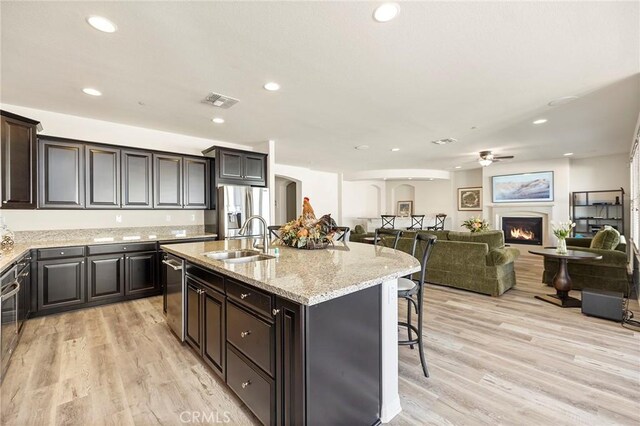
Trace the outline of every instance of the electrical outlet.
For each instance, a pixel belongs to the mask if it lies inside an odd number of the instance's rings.
[[[195,214],[191,214],[191,221],[195,221],[196,219]]]
[[[116,215],[115,218],[116,223],[122,223],[122,215]]]
[[[169,222],[171,221],[171,215],[167,214],[166,217],[166,221]]]

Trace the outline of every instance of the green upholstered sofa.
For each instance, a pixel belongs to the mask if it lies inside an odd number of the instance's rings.
[[[449,231],[424,231],[419,232],[435,235],[438,239],[428,262],[427,282],[443,285],[495,296],[499,296],[516,284],[514,261],[519,255],[519,251],[514,248],[504,247],[504,235],[502,231],[489,231],[481,233],[476,233]],[[411,254],[414,231],[403,231],[403,235],[398,244],[398,249]],[[370,233],[351,233],[350,241],[360,242],[364,237],[374,235]],[[416,257],[420,260],[422,253],[416,253]]]
[[[568,271],[572,281],[573,289],[589,288],[621,292],[628,296],[630,282],[629,269],[629,262],[626,252],[626,242],[622,236],[621,241],[614,250],[598,249],[590,248],[592,238],[567,238],[567,248],[597,253],[603,256],[602,260],[576,261],[568,261]],[[550,285],[558,269],[558,261],[545,257],[543,277],[543,282]]]

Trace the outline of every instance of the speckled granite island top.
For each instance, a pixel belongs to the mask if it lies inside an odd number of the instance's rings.
[[[336,246],[321,250],[302,250],[279,246],[280,254],[278,258],[245,263],[227,263],[204,256],[205,252],[244,249],[252,249],[253,240],[226,240],[199,243],[171,244],[160,246],[166,251],[193,263],[224,274],[274,294],[304,305],[313,305],[377,285],[388,280],[408,275],[420,269],[419,261],[409,254],[368,244],[354,243],[337,243]],[[270,246],[270,255],[276,246]]]

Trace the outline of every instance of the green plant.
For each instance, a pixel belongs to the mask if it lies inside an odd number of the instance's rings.
[[[569,220],[565,222],[552,222],[552,227],[553,233],[557,238],[561,239],[565,239],[571,234],[571,230],[577,225]]]

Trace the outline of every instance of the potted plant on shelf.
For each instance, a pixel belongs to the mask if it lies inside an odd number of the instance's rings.
[[[472,218],[465,220],[461,226],[464,227],[473,233],[477,233],[482,232],[489,230],[489,224],[483,219],[479,217],[472,217]]]

